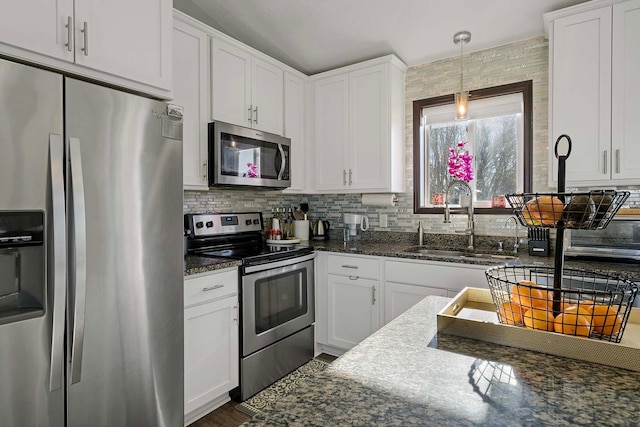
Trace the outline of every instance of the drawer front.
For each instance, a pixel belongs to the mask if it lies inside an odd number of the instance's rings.
[[[459,264],[453,263],[445,265],[439,264],[387,261],[385,264],[385,281],[446,289],[457,291],[466,287],[475,287],[488,288],[485,273],[488,266]]]
[[[328,272],[331,274],[335,274],[343,276],[357,276],[362,278],[379,279],[380,275],[379,270],[379,260],[374,258],[367,258],[346,256],[328,255]]]
[[[187,307],[196,304],[232,295],[238,293],[238,270],[235,268],[209,274],[197,275],[185,279],[184,284],[184,306]]]

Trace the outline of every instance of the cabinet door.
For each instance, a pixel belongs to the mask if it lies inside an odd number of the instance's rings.
[[[250,110],[251,102],[251,54],[235,46],[217,39],[212,40],[212,119],[245,127],[251,127],[252,123]]]
[[[2,13],[0,13],[0,43],[9,45],[72,62],[74,58],[73,45],[73,0],[52,1],[48,0],[9,0],[2,2]],[[71,17],[71,37],[70,39],[67,26]]]
[[[611,8],[604,8],[557,19],[553,24],[552,121],[552,134],[550,144],[550,154],[554,180],[557,176],[557,161],[552,153],[556,139],[563,134],[569,134],[574,145],[566,166],[567,181],[574,182],[610,179],[611,113]]]
[[[377,66],[367,68],[349,73],[349,166],[348,171],[349,189],[354,190],[372,190],[389,188],[390,166],[390,134],[389,87],[388,64],[382,64]]]
[[[429,287],[389,282],[385,282],[385,294],[384,305],[385,319],[384,317],[385,324],[389,322],[429,295],[444,296],[445,298],[448,294],[446,289],[433,288]]]
[[[185,309],[184,323],[185,331],[185,415],[228,392],[239,385],[239,357],[237,296],[234,296]]]
[[[173,42],[173,90],[174,98],[172,102],[184,108],[183,127],[183,186],[188,189],[199,189],[208,190],[208,170],[207,166],[208,146],[207,132],[208,110],[209,65],[208,60],[208,36],[203,32],[177,19],[174,23]]]
[[[349,130],[348,115],[348,75],[344,74],[315,81],[315,142],[314,146],[315,168],[315,189],[320,190],[332,190],[340,192],[348,189],[348,134]]]
[[[328,278],[328,344],[340,348],[349,349],[356,345],[374,332],[379,328],[379,282],[374,280],[334,275],[330,274]]]
[[[634,179],[634,185],[640,177],[640,144],[638,140],[640,133],[640,74],[640,0],[635,0],[613,5],[613,35],[612,76],[612,179]]]
[[[287,192],[302,191],[306,189],[305,181],[306,177],[306,150],[304,136],[304,81],[300,78],[290,73],[284,72],[284,136],[291,139],[290,162],[291,185]]]
[[[170,89],[172,81],[171,73],[172,51],[173,6],[171,0],[111,0],[107,1],[97,0],[75,0],[75,23],[76,63],[92,69],[101,71],[163,89]]]
[[[253,122],[252,127],[267,132],[273,133],[279,135],[283,135],[283,70],[271,64],[254,57],[252,60],[252,104],[253,112],[252,116]]]

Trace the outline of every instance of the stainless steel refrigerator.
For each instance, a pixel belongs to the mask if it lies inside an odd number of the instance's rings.
[[[0,59],[0,423],[1,427],[183,426],[183,325],[182,188],[182,121],[167,112],[167,104]]]

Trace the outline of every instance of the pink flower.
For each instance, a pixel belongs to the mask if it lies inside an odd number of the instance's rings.
[[[257,170],[257,165],[251,162],[248,162],[247,165],[249,168],[246,173],[243,174],[243,177],[255,178],[258,177]]]
[[[449,148],[448,169],[449,174],[456,178],[469,183],[473,178],[472,162],[473,156],[467,151],[463,150],[466,143],[465,141],[458,141],[456,145],[460,151],[458,152],[453,148]]]

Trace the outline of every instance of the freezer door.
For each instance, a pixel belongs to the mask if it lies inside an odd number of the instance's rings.
[[[44,426],[60,427],[64,425],[64,384],[62,380],[64,317],[64,228],[59,228],[55,239],[62,250],[58,257],[43,248],[53,249],[52,186],[52,174],[56,182],[56,197],[63,211],[57,214],[64,215],[64,198],[62,185],[63,153],[62,143],[63,119],[62,76],[49,72],[0,59],[0,212],[4,212],[3,219],[15,216],[8,213],[26,211],[44,218],[44,245],[13,247],[5,242],[0,250],[0,280],[5,281],[0,286],[3,301],[0,305],[0,423],[3,427]],[[58,321],[56,337],[51,335],[54,311]],[[59,293],[55,296],[53,279],[57,276]],[[0,224],[0,233],[7,232],[6,224]],[[56,262],[63,267],[53,272]],[[65,223],[58,215],[58,225]],[[58,303],[57,311],[54,308],[54,298]],[[51,270],[47,271],[47,262]]]
[[[183,426],[183,264],[181,227],[182,221],[182,161],[181,122],[165,115],[166,104],[76,80],[65,79],[66,135],[69,163],[67,187],[69,220],[69,261],[68,352],[67,383],[68,387],[67,416],[68,427],[103,426]]]

